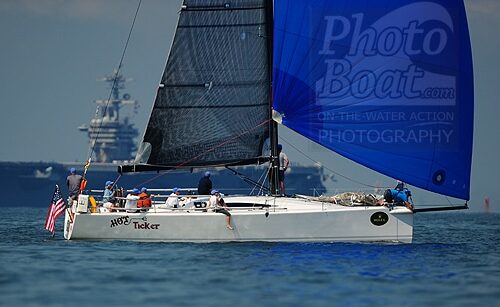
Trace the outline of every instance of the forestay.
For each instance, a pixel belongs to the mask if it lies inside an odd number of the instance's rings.
[[[379,172],[428,190],[464,199],[469,199],[469,190],[473,127],[473,77],[470,42],[464,5],[461,0],[401,1],[381,1],[343,0],[333,1],[275,0],[275,14],[273,90],[274,110],[278,112],[284,125],[348,158]]]

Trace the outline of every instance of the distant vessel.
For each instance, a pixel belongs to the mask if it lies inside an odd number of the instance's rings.
[[[113,89],[111,100],[106,109],[106,100],[95,100],[103,117],[92,119],[89,125],[80,125],[79,130],[87,133],[91,145],[95,145],[95,154],[93,158],[92,169],[87,175],[89,189],[102,189],[105,181],[114,180],[118,177],[117,168],[119,164],[132,159],[135,154],[138,131],[133,125],[129,116],[124,116],[119,112],[123,107],[127,106],[137,109],[140,105],[127,93],[122,94],[126,81],[132,80],[126,78],[115,70],[112,75],[107,76],[98,80],[107,82]],[[81,175],[85,162],[57,162],[53,161],[27,162],[11,162],[1,161],[0,166],[0,185],[8,189],[10,193],[4,193],[0,201],[0,206],[47,206],[51,199],[51,195],[55,184],[59,184],[65,194],[66,180],[69,168],[75,167]],[[151,174],[141,173],[122,176],[117,185],[126,187],[141,186],[145,185],[149,188],[170,188],[174,186],[189,187],[195,187],[205,170],[182,171],[167,174],[153,181]],[[290,193],[305,194],[323,194],[326,190],[324,183],[332,178],[324,174],[322,166],[303,166],[294,164],[287,173],[287,185]],[[248,193],[253,187],[235,177],[231,171],[221,168],[212,171],[212,179],[214,183],[228,193]],[[248,166],[237,168],[240,173],[252,178],[257,178],[265,171],[263,167]]]
[[[113,95],[110,100],[96,100],[95,102],[98,106],[101,117],[92,119],[89,126],[85,125],[80,126],[79,130],[88,133],[89,140],[94,149],[95,155],[93,158],[94,162],[107,163],[115,161],[125,161],[131,159],[136,149],[135,139],[138,135],[138,131],[130,121],[128,117],[124,117],[122,121],[120,118],[120,109],[125,106],[129,105],[133,106],[135,111],[139,106],[136,100],[131,100],[130,94],[126,93],[121,95],[120,90],[125,89],[125,82],[132,80],[126,78],[115,69],[112,75],[107,76],[99,80],[108,83]]]

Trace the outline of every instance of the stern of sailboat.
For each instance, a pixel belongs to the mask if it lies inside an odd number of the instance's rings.
[[[71,211],[71,207],[67,207],[65,211],[64,230],[64,238],[68,240],[72,239],[71,238],[73,228],[74,224],[74,220],[75,216]]]

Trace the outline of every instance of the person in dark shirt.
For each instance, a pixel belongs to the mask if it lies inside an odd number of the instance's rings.
[[[212,182],[210,179],[210,173],[208,170],[206,173],[205,171],[204,177],[201,178],[198,185],[198,195],[210,195],[212,188]]]
[[[76,170],[75,168],[71,168],[70,170],[70,174],[67,178],[67,184],[68,188],[69,196],[71,200],[77,200],[78,196],[80,192],[80,188],[83,178],[80,174],[76,174]]]

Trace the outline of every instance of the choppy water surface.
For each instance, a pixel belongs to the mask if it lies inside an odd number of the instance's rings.
[[[62,216],[57,225],[59,231],[54,239],[43,228],[45,209],[33,208],[11,208],[2,210],[0,229],[0,305],[19,306],[42,305],[51,306],[154,305],[239,306],[274,305],[299,306],[309,305],[336,306],[340,305],[359,306],[464,306],[469,305],[498,306],[500,299],[500,214],[452,212],[448,213],[423,213],[415,215],[414,244],[353,244],[333,243],[327,244],[267,243],[182,244],[101,241],[67,241],[62,238]]]

